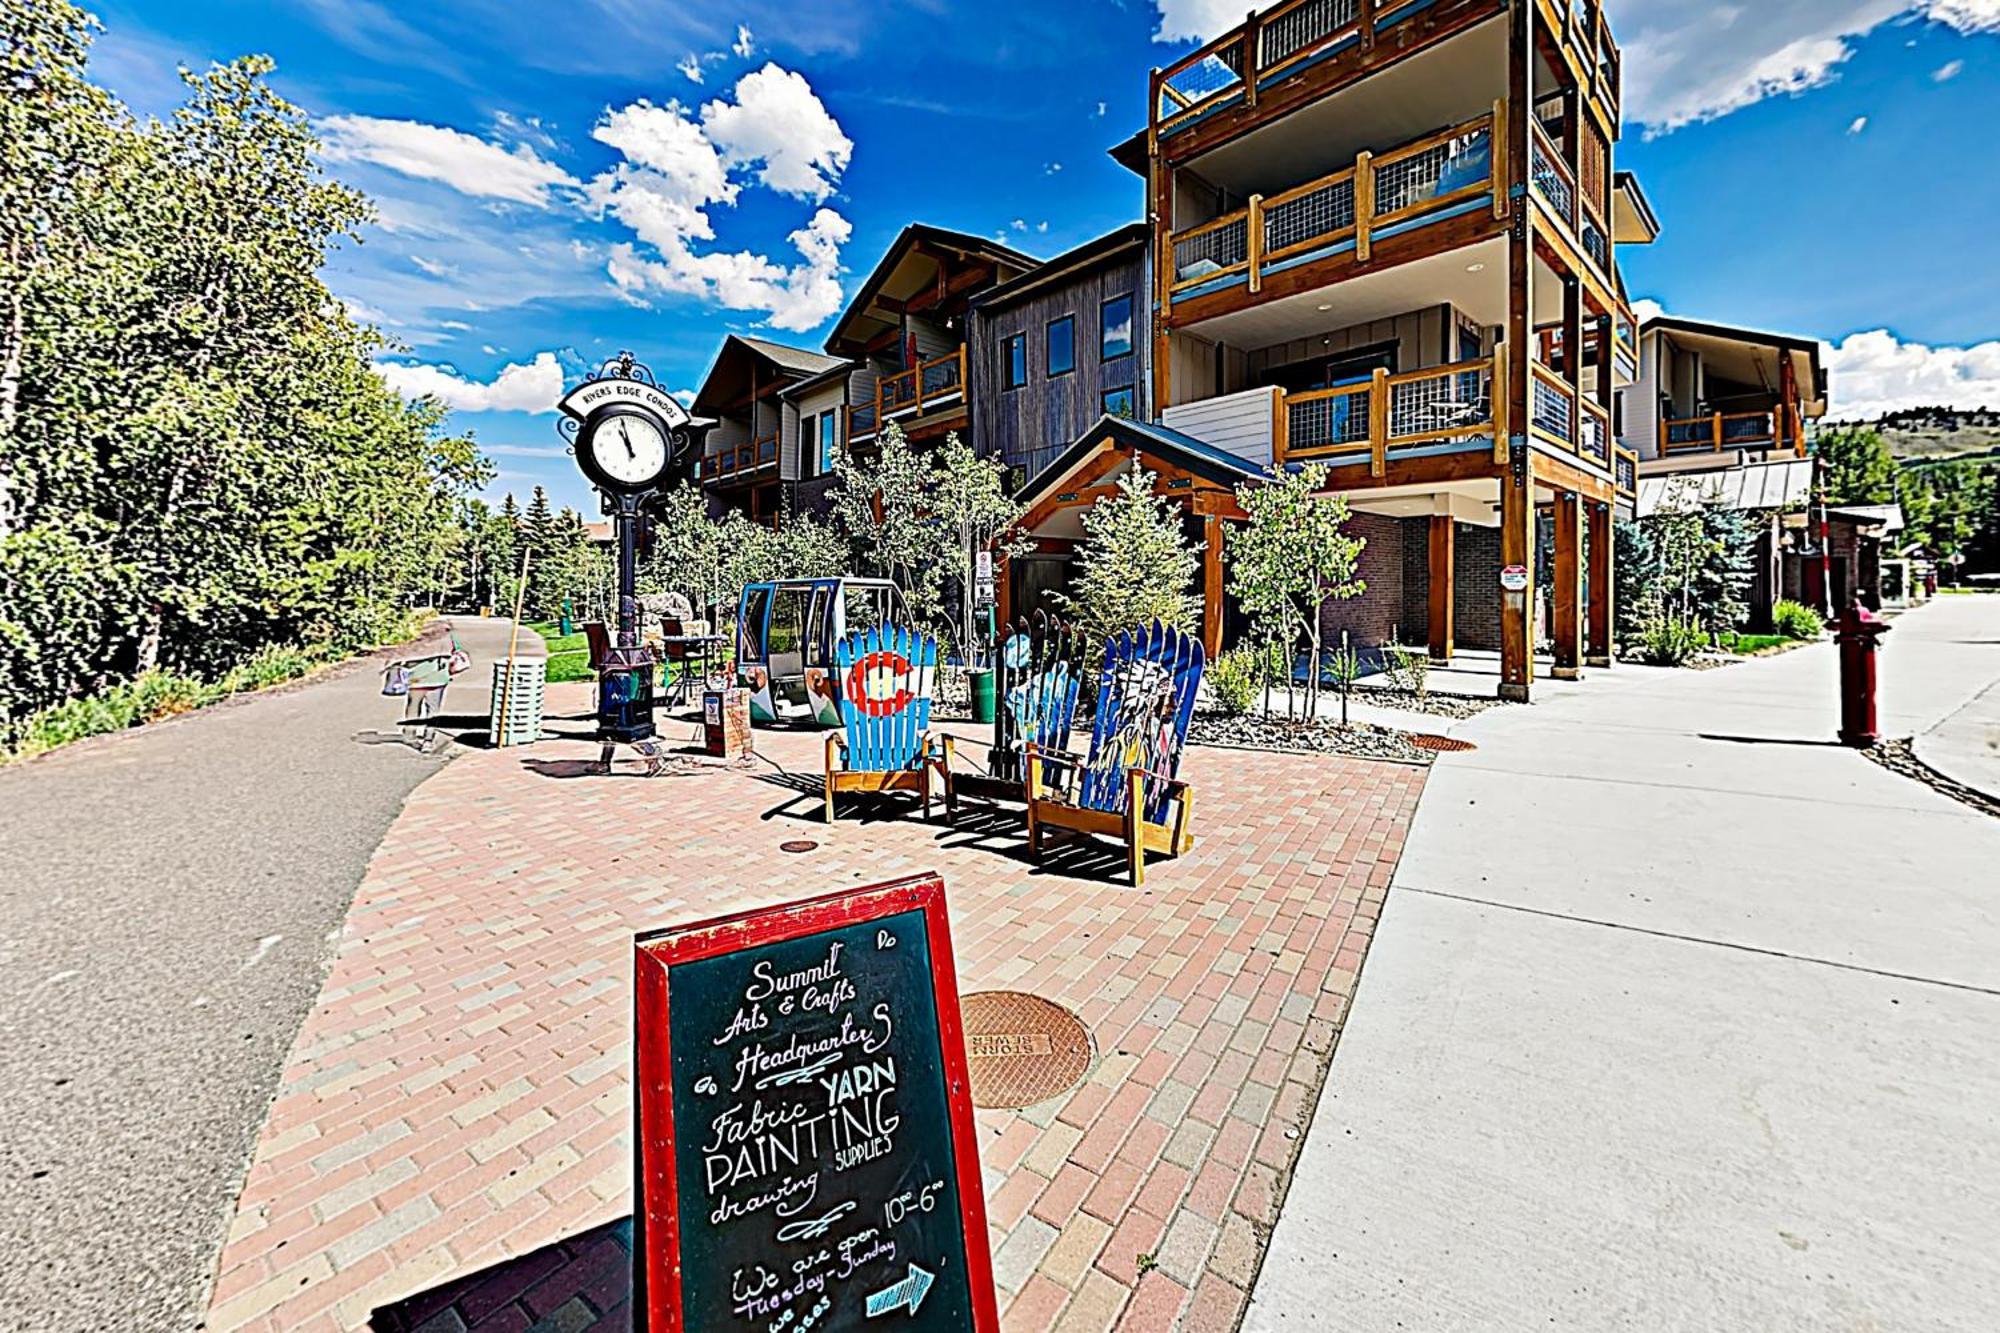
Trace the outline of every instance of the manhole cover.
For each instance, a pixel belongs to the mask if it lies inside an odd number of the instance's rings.
[[[1471,742],[1447,736],[1431,734],[1410,734],[1409,739],[1411,744],[1417,748],[1439,753],[1467,752],[1476,750],[1476,746]]]
[[[794,854],[810,852],[816,849],[819,844],[815,840],[803,839],[785,841],[780,844],[780,851]]]
[[[1010,1109],[1030,1106],[1069,1090],[1084,1076],[1091,1063],[1091,1038],[1086,1028],[1072,1011],[1034,995],[1009,991],[971,993],[962,997],[961,1004],[973,1104],[981,1108]]]

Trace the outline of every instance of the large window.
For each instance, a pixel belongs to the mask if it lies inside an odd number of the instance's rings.
[[[1002,346],[1001,369],[1004,388],[1012,390],[1021,387],[1026,383],[1025,334],[1014,334],[1005,339]]]
[[[1075,321],[1073,316],[1064,316],[1048,323],[1046,333],[1046,374],[1052,378],[1072,372],[1075,367]]]
[[[818,441],[819,473],[823,475],[833,472],[834,454],[839,442],[838,437],[839,409],[827,411],[820,416]]]
[[[1102,303],[1100,312],[1101,358],[1107,361],[1130,355],[1133,349],[1133,303],[1130,293],[1110,298]]]
[[[807,478],[815,476],[813,443],[816,437],[818,417],[810,414],[802,414],[799,423],[799,465],[801,478]]]
[[[1129,386],[1107,389],[1102,396],[1103,411],[1110,416],[1132,419],[1136,418],[1134,387]]]

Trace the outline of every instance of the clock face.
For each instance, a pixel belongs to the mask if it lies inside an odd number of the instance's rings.
[[[620,412],[593,426],[589,447],[595,464],[612,481],[630,486],[637,486],[654,481],[664,473],[668,460],[668,442],[657,425],[647,417]]]

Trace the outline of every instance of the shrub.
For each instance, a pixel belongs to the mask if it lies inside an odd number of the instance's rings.
[[[1393,687],[1411,692],[1421,699],[1426,695],[1429,664],[1428,650],[1418,650],[1403,644],[1398,634],[1392,632],[1390,639],[1382,646],[1383,676]]]
[[[1774,627],[1778,633],[1789,639],[1808,640],[1819,638],[1824,628],[1824,622],[1815,610],[1799,602],[1784,598],[1775,604],[1772,615]]]
[[[1207,676],[1215,703],[1224,715],[1234,717],[1248,713],[1254,705],[1261,685],[1259,655],[1252,649],[1238,648],[1220,654],[1208,667]]]
[[[1640,657],[1648,664],[1663,666],[1681,666],[1704,647],[1708,637],[1696,622],[1669,617],[1662,617],[1647,623],[1642,629],[1640,639]]]

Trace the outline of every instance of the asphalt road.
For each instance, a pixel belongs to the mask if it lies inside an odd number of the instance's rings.
[[[380,696],[379,662],[362,661],[300,686],[259,695],[0,770],[0,1256],[0,1326],[14,1331],[173,1330],[197,1327],[228,1219],[285,1056],[319,989],[346,910],[370,856],[411,790],[446,760],[399,744],[361,744],[356,734],[393,728],[401,703]],[[506,651],[507,621],[456,621],[475,666],[448,695],[444,714],[484,713],[491,663]]]

